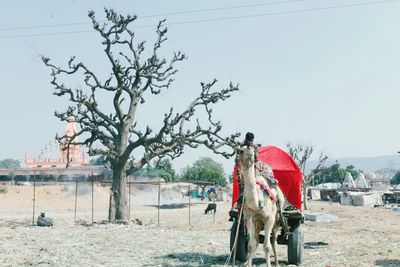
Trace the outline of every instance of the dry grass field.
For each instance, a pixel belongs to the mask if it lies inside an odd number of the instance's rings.
[[[55,225],[51,228],[32,226],[33,186],[8,186],[6,192],[0,194],[0,266],[88,266],[92,267],[135,266],[232,266],[225,262],[229,255],[230,222],[228,220],[229,203],[217,202],[217,213],[204,215],[207,201],[192,201],[190,208],[190,226],[188,200],[177,191],[170,188],[162,188],[161,208],[157,210],[157,187],[133,188],[131,198],[131,221],[141,221],[143,225],[133,222],[128,225],[99,223],[107,217],[107,211],[109,188],[96,185],[93,192],[94,206],[93,220],[98,223],[91,224],[92,216],[92,193],[90,185],[79,185],[78,192],[76,217],[80,224],[74,224],[75,210],[75,183],[57,185],[45,185],[36,187],[35,219],[41,211],[53,218]],[[340,267],[349,266],[400,266],[400,212],[395,212],[390,209],[340,206],[338,203],[310,202],[310,211],[336,215],[340,220],[333,222],[320,222],[306,221],[304,225],[305,239],[305,246],[302,266]],[[285,246],[279,246],[280,266],[287,266],[287,254]],[[254,261],[254,266],[264,266],[263,252],[260,245]]]

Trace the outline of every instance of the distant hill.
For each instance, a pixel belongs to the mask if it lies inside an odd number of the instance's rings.
[[[353,165],[357,170],[361,170],[365,172],[376,172],[384,170],[400,170],[400,159],[399,155],[385,155],[387,156],[369,157],[358,157],[336,158],[328,158],[327,162],[327,166],[331,165],[338,161],[341,167],[345,167],[349,165]],[[308,162],[308,166],[306,166],[306,171],[308,171],[316,166],[318,160],[311,160]]]

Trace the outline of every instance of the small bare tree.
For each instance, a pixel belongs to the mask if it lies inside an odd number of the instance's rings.
[[[209,83],[201,83],[200,95],[192,100],[183,111],[175,113],[172,107],[163,117],[160,113],[161,127],[155,131],[151,129],[145,117],[136,117],[138,108],[145,103],[148,97],[158,95],[170,87],[176,72],[175,64],[187,58],[180,52],[174,53],[171,59],[160,58],[158,54],[163,43],[167,40],[166,36],[167,30],[162,20],[158,25],[156,31],[156,40],[150,50],[145,49],[145,41],[136,41],[136,35],[131,29],[131,24],[136,20],[136,16],[122,16],[111,10],[105,8],[106,20],[103,24],[98,22],[93,11],[88,12],[94,29],[100,34],[106,57],[110,65],[111,73],[104,81],[82,62],[76,62],[75,57],[70,58],[67,69],[55,65],[46,57],[41,58],[45,65],[51,68],[52,84],[55,88],[55,96],[68,96],[71,104],[65,112],[54,112],[62,122],[73,116],[81,128],[74,136],[61,136],[58,141],[67,143],[68,147],[74,145],[84,145],[88,147],[90,156],[100,155],[105,156],[113,171],[112,188],[109,205],[109,220],[126,220],[128,215],[127,194],[126,186],[127,176],[140,169],[154,159],[160,160],[166,157],[173,159],[182,155],[184,147],[195,148],[202,145],[227,158],[234,154],[234,150],[227,144],[236,142],[237,134],[225,137],[221,134],[222,124],[218,121],[214,121],[212,114],[212,107],[230,97],[232,93],[238,90],[238,86],[231,84],[227,88],[220,90],[213,90],[216,80]],[[84,84],[83,88],[72,88],[59,81],[71,75],[75,76],[80,74],[83,76]],[[110,113],[96,100],[108,93],[113,107]],[[200,111],[206,115],[202,121]],[[146,125],[139,128],[138,121]]]
[[[325,162],[328,158],[324,153],[320,153],[318,161],[317,166],[313,169],[307,174],[305,172],[305,168],[307,162],[311,156],[314,150],[313,146],[309,145],[309,146],[298,145],[300,144],[294,145],[287,143],[288,152],[297,163],[303,175],[302,182],[303,203],[305,211],[308,207],[307,196],[308,187],[312,182],[316,175],[317,175],[323,170]]]

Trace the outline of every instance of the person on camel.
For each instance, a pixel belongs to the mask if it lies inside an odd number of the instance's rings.
[[[255,152],[255,162],[259,161],[258,160],[257,156],[258,154],[258,145],[254,144],[254,137],[255,137],[253,133],[249,132],[247,132],[245,138],[245,139],[242,145],[245,146],[252,146]],[[238,163],[239,161],[238,154],[236,154],[235,161],[235,166],[240,168]]]
[[[235,161],[235,165],[239,190],[239,196],[237,200],[237,201],[241,203],[244,184],[241,173],[241,167],[239,163],[239,155],[240,154],[236,153]],[[258,156],[258,145],[254,144],[254,134],[251,132],[247,132],[245,136],[245,139],[241,146],[248,146],[248,147],[252,146],[254,150],[255,154],[255,167],[258,161],[257,154]]]
[[[254,165],[255,171],[257,176],[260,176],[264,178],[266,184],[273,187],[277,186],[277,180],[273,176],[272,168],[266,164],[258,160],[258,145],[254,143],[255,135],[251,132],[246,132],[245,139],[242,145],[243,146],[253,147],[254,151]],[[239,188],[239,196],[237,200],[239,202],[243,201],[241,198],[242,196],[244,184],[241,175],[241,171],[239,161],[239,156],[237,152],[235,159],[235,169],[236,167],[237,180]]]

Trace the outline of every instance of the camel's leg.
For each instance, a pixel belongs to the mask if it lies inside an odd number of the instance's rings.
[[[271,251],[271,242],[270,240],[272,229],[275,223],[275,216],[270,216],[266,221],[264,227],[265,233],[265,237],[263,247],[265,253],[266,261],[266,265],[267,267],[271,267],[270,257]]]
[[[260,226],[256,224],[249,218],[248,223],[248,231],[250,234],[250,238],[248,244],[248,256],[247,260],[243,266],[250,267],[252,266],[252,260],[253,258],[259,243],[258,240],[260,230]]]
[[[277,239],[279,232],[280,228],[278,223],[276,223],[272,230],[272,241],[271,239],[272,244],[272,248],[274,255],[275,263],[275,267],[279,267],[279,264],[277,252]]]
[[[278,188],[276,192],[276,194],[278,198],[277,205],[279,205],[279,207],[277,207],[277,211],[275,208],[276,217],[275,215],[275,223],[272,230],[272,247],[274,255],[275,261],[275,267],[279,267],[279,264],[277,252],[277,240],[280,230],[281,227],[284,228],[284,224],[283,226],[282,223],[281,219],[284,220],[282,212],[283,211],[284,201],[284,197],[282,191]]]

